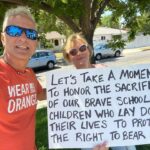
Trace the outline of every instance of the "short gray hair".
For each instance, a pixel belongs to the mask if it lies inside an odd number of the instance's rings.
[[[8,19],[13,16],[21,15],[25,15],[26,16],[30,19],[31,19],[31,22],[32,20],[35,24],[36,26],[36,24],[35,20],[30,11],[28,7],[18,6],[19,7],[8,9],[10,10],[6,11],[3,23],[3,27],[2,29],[3,33],[7,24]]]

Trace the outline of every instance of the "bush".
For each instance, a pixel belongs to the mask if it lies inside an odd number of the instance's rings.
[[[112,48],[113,50],[120,49],[124,49],[124,48],[126,44],[125,43],[126,41],[122,39],[121,35],[115,35],[111,38],[113,39],[108,42],[108,47]]]

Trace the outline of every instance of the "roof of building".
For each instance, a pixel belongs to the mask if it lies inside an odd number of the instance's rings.
[[[54,31],[46,33],[46,39],[50,40],[53,39],[64,39],[65,37],[66,36],[62,35],[56,31]]]
[[[117,29],[105,27],[99,27],[95,29],[94,35],[104,35],[108,34],[115,35],[121,34],[125,34],[128,32],[125,30]]]

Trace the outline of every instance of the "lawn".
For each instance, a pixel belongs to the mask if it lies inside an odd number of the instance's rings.
[[[47,123],[47,110],[46,108],[42,108],[42,109],[37,110],[36,121],[36,142],[38,149],[39,150],[48,150],[48,137],[47,132],[48,134]],[[140,145],[142,146],[137,146],[137,150],[150,150],[150,145]],[[70,149],[68,150],[72,150],[74,149]],[[150,132],[149,130],[148,132]]]
[[[47,110],[46,108],[42,108],[37,110],[36,119],[36,143],[38,150],[48,150],[48,136],[47,132],[48,134],[47,121]],[[68,149],[71,150],[80,150],[78,149]],[[66,150],[65,148],[64,150]]]
[[[38,149],[39,150],[48,150],[48,137],[47,132],[48,134],[47,123],[47,109],[45,108],[41,108],[43,109],[39,109],[37,110],[36,119],[36,142]]]

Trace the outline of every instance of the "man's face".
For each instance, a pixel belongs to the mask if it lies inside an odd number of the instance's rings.
[[[8,57],[11,57],[11,59],[27,61],[31,57],[34,52],[36,48],[37,42],[37,40],[32,40],[27,38],[24,32],[23,32],[21,36],[17,37],[12,37],[6,34],[8,33],[5,32],[3,33],[2,34],[2,41],[4,48],[4,53],[7,54]],[[35,29],[35,24],[31,19],[26,16],[22,15],[16,15],[18,16],[13,16],[9,18],[6,26],[11,25],[13,25],[25,28],[34,29]]]

